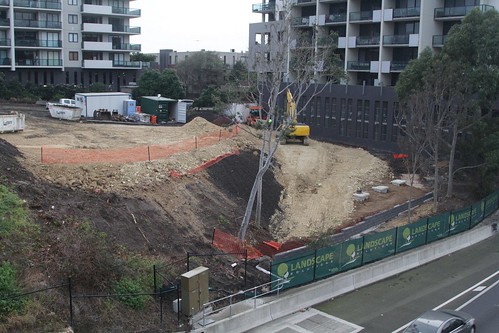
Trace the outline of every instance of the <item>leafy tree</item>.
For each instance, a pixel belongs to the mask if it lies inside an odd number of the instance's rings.
[[[181,99],[185,97],[184,89],[178,77],[174,71],[167,69],[160,73],[159,71],[155,70],[146,71],[139,79],[139,85],[133,92],[134,99],[139,100],[141,96],[155,96],[159,94],[165,97],[175,99]]]
[[[132,61],[152,62],[156,61],[156,56],[152,54],[146,54],[138,52],[135,52],[130,55],[131,62]]]
[[[108,86],[105,85],[105,84],[98,82],[97,82],[90,85],[89,90],[91,92],[105,92],[109,91]]]
[[[176,70],[179,77],[182,82],[187,89],[187,96],[194,98],[199,97],[202,91],[211,86],[215,86],[218,87],[224,84],[225,80],[226,69],[224,64],[215,52],[209,51],[201,51],[194,53],[187,58],[176,65]]]
[[[260,223],[263,190],[262,185],[263,176],[272,164],[274,155],[281,139],[295,120],[290,117],[285,118],[278,131],[275,124],[279,117],[277,103],[279,96],[283,96],[288,90],[292,91],[297,107],[296,114],[302,113],[313,99],[331,84],[345,77],[345,73],[338,66],[337,58],[335,54],[336,44],[334,35],[327,35],[317,26],[313,27],[314,33],[310,35],[297,34],[292,28],[292,1],[284,0],[282,6],[282,20],[269,22],[271,32],[267,47],[271,50],[270,54],[260,49],[251,55],[254,67],[253,71],[258,73],[256,86],[258,93],[258,101],[268,116],[268,120],[262,130],[262,141],[260,155],[259,169],[252,187],[239,233],[239,240],[244,241],[251,217],[253,208],[256,199],[255,218],[258,227]],[[286,68],[290,68],[289,76],[284,75]],[[315,83],[322,81],[326,82],[320,85]],[[267,96],[265,101],[261,100],[263,96]],[[319,41],[323,41],[320,46],[318,47]]]

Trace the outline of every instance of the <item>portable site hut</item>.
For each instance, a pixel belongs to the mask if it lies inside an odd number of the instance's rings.
[[[194,101],[192,100],[186,99],[182,99],[177,101],[177,103],[175,103],[173,108],[173,112],[170,117],[173,120],[178,123],[184,123],[184,125],[187,121],[187,110],[190,108]]]
[[[90,118],[94,116],[94,111],[101,110],[103,109],[112,112],[114,111],[123,116],[128,116],[128,110],[124,107],[128,104],[126,103],[131,100],[131,95],[127,93],[115,92],[107,92],[103,93],[75,93],[76,106],[81,107],[82,111],[81,115],[86,118]]]
[[[141,96],[141,112],[152,115],[157,117],[157,123],[165,123],[169,122],[171,117],[173,114],[175,106],[177,102],[176,100],[159,96]]]

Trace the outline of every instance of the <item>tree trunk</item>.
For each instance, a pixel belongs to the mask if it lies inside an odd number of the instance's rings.
[[[453,180],[454,166],[455,154],[457,143],[458,131],[458,127],[457,120],[454,124],[453,129],[453,135],[451,147],[449,161],[448,172],[447,197],[450,197],[449,198],[453,196]]]
[[[434,153],[434,161],[435,165],[434,169],[434,173],[433,200],[433,211],[435,214],[438,210],[438,198],[439,178],[439,174],[438,157],[439,159],[438,152],[438,144],[437,146]]]

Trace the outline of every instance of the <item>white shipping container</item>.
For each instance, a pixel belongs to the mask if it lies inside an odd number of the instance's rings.
[[[76,105],[82,108],[82,116],[88,118],[92,118],[94,115],[94,111],[103,109],[112,112],[116,110],[120,115],[124,116],[128,116],[128,110],[125,109],[124,105],[127,105],[123,102],[131,100],[131,95],[127,93],[113,92],[109,92],[107,93],[79,93],[75,94]]]
[[[178,102],[174,104],[174,106],[172,112],[172,118],[176,120],[174,121],[178,123],[183,123],[185,124],[187,120],[187,112],[188,108],[192,105],[193,101],[194,100],[189,100],[185,99],[183,100],[178,100]]]
[[[14,114],[4,115],[0,115],[0,133],[11,132],[15,132],[24,130],[25,124],[25,115],[23,114],[16,113]]]

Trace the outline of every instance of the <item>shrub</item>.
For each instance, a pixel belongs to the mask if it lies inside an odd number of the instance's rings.
[[[19,294],[19,288],[17,284],[16,275],[16,269],[11,263],[7,262],[3,262],[0,266],[0,295],[3,295],[0,299],[0,318],[4,318],[11,314],[15,312],[19,312],[24,309],[27,300],[20,297],[16,298],[5,298],[7,297]]]
[[[144,295],[133,295],[136,294],[143,294],[144,292],[141,287],[139,282],[136,281],[129,278],[125,278],[115,283],[114,292],[119,295],[118,298],[121,302],[133,309],[138,310],[144,309],[146,303],[150,296]]]

